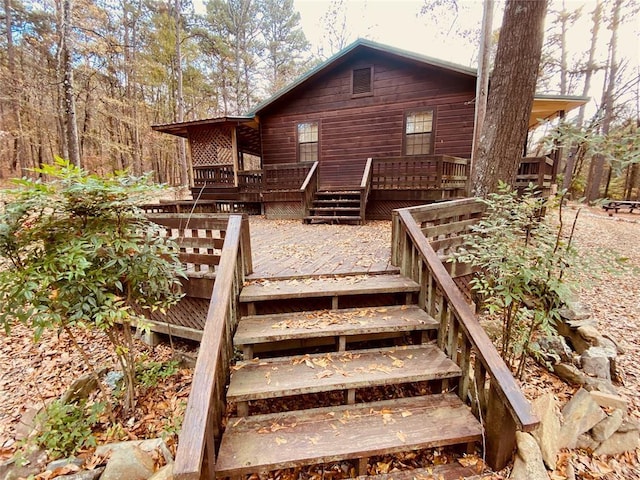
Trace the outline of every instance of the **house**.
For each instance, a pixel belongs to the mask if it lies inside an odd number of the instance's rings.
[[[270,218],[302,218],[308,221],[362,222],[366,218],[389,218],[393,209],[466,195],[469,158],[472,150],[476,84],[476,70],[401,50],[367,40],[359,39],[243,116],[225,117],[152,126],[154,130],[187,138],[190,146],[193,174],[193,198],[212,201],[221,209],[263,212]],[[531,128],[542,118],[551,118],[584,104],[588,98],[541,96],[535,100],[530,123]],[[521,172],[521,181],[550,182],[556,165],[543,157],[528,161]]]

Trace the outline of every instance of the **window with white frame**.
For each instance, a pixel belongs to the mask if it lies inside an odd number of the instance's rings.
[[[432,153],[433,120],[433,110],[425,110],[407,113],[405,121],[405,155],[424,155]]]
[[[318,161],[318,141],[319,135],[318,122],[306,122],[297,124],[298,157],[298,161],[302,162],[313,161]]]

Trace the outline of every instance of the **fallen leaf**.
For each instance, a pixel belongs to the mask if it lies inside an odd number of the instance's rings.
[[[278,445],[282,445],[287,443],[287,440],[284,438],[280,437],[276,437],[276,439],[275,440]]]
[[[407,440],[405,434],[403,432],[399,431],[396,434],[397,438],[403,442],[404,443],[406,443]]]

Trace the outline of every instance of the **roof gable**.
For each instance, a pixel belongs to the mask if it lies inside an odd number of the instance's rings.
[[[276,103],[284,97],[288,96],[320,76],[344,64],[359,53],[365,51],[381,53],[390,57],[417,65],[433,67],[444,71],[469,77],[475,79],[477,74],[475,69],[392,47],[365,39],[359,39],[354,42],[322,63],[318,65],[278,92],[271,97],[257,105],[254,109],[245,115],[250,116],[255,116]]]

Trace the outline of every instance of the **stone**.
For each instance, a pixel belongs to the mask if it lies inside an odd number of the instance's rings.
[[[608,393],[612,395],[616,395],[617,391],[610,381],[605,379],[589,377],[585,375],[585,382],[582,387],[589,392],[594,391],[598,391]]]
[[[579,435],[577,439],[575,447],[589,452],[593,452],[597,448],[599,447],[600,443],[595,440],[589,433],[584,433]]]
[[[605,413],[586,390],[581,388],[576,393],[572,399],[566,404],[562,411],[564,422],[560,434],[560,448],[575,448],[578,436],[592,429],[598,423],[606,417]]]
[[[27,406],[25,410],[22,414],[18,423],[15,428],[16,433],[15,436],[16,440],[23,440],[28,438],[33,433],[36,428],[36,417],[38,413],[42,410],[42,406]]]
[[[59,468],[62,468],[70,464],[75,465],[79,467],[84,463],[84,459],[72,457],[71,458],[59,459],[51,462],[47,464],[46,469],[48,471],[53,471]]]
[[[596,403],[602,407],[609,407],[622,410],[627,412],[628,404],[628,400],[621,396],[595,390],[589,392],[592,397]]]
[[[617,432],[600,444],[600,445],[594,452],[595,455],[614,455],[634,450],[640,446],[640,433],[637,429],[625,432]]]
[[[166,465],[158,470],[149,480],[173,480],[173,463]]]
[[[121,479],[136,480],[146,480],[153,475],[155,463],[151,455],[137,446],[131,446],[127,449],[119,449],[113,450],[100,480],[117,480]]]
[[[566,307],[559,310],[560,317],[567,320],[586,320],[591,317],[591,313],[585,308],[583,306],[576,303],[570,307]]]
[[[628,420],[624,420],[618,430],[619,433],[622,433],[634,431],[638,431],[640,430],[640,426],[634,421],[627,419]]]
[[[587,376],[575,366],[571,364],[567,363],[559,363],[553,367],[553,372],[559,377],[565,381],[571,384],[576,385],[584,385],[587,380]]]
[[[594,426],[591,432],[593,439],[599,442],[603,442],[612,436],[622,425],[624,417],[624,412],[621,410],[615,410],[613,413]]]
[[[54,477],[58,480],[98,480],[101,476],[105,469],[105,467],[100,467],[93,470],[86,470],[76,473],[68,475]]]
[[[111,452],[115,452],[119,450],[127,450],[135,446],[148,453],[158,450],[162,453],[166,463],[172,463],[174,459],[163,439],[159,438],[152,438],[154,439],[138,440],[101,445],[96,448],[95,455],[104,456]]]
[[[92,373],[83,375],[74,380],[62,396],[60,400],[64,403],[70,403],[87,399],[92,393],[98,389],[98,381],[96,377],[100,378],[105,375],[108,369],[103,367],[94,374]]]
[[[0,480],[16,480],[36,475],[43,471],[47,460],[47,453],[43,450],[39,448],[31,448],[25,453],[24,458],[25,462],[24,465],[16,465],[15,458],[9,460],[0,464]]]
[[[528,433],[517,431],[516,436],[517,448],[518,448],[511,474],[509,478],[515,480],[549,480],[540,449],[534,437]]]
[[[555,470],[558,452],[560,447],[559,443],[561,426],[557,410],[557,403],[553,394],[549,393],[536,399],[532,403],[532,407],[533,411],[540,420],[539,426],[531,433],[539,445],[544,462],[550,470]]]
[[[591,376],[611,381],[611,369],[609,352],[600,347],[590,347],[581,354],[581,365],[584,373]]]
[[[553,365],[560,363],[560,362],[571,363],[572,359],[572,353],[571,349],[567,344],[563,336],[547,336],[538,340],[538,346],[543,359]]]

